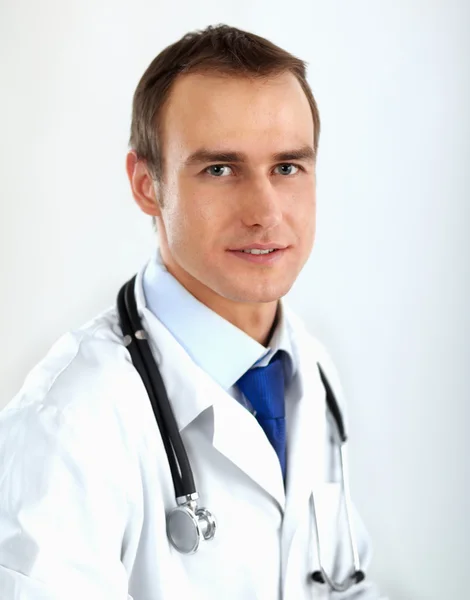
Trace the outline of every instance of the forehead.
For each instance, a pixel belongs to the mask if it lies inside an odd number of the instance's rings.
[[[313,118],[308,100],[299,82],[290,72],[267,78],[256,78],[225,76],[201,73],[181,76],[176,80],[162,115],[161,130],[164,149],[167,158],[184,160],[187,155],[199,147],[227,148],[252,154],[277,151],[281,151],[287,147],[298,147],[304,145],[313,145]]]

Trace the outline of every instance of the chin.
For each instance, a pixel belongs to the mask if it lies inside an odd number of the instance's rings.
[[[235,286],[225,294],[222,294],[231,300],[236,302],[257,303],[269,303],[277,301],[288,293],[293,284],[292,283],[283,285],[277,284],[254,285],[249,287]]]

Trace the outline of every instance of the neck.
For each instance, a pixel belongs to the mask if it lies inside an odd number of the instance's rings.
[[[263,346],[267,347],[271,338],[277,322],[277,302],[273,303],[263,304],[232,303],[232,306],[225,307],[221,306],[215,309],[208,305],[211,308],[221,316],[244,332]]]

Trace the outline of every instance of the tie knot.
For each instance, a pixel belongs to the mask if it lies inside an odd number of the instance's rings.
[[[273,357],[268,365],[264,367],[254,367],[250,369],[238,380],[237,384],[242,392],[250,402],[257,413],[257,417],[266,418],[282,418],[285,416],[284,397],[284,374],[282,360],[282,352],[278,351]]]

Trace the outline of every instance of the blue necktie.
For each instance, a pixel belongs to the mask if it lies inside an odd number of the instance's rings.
[[[250,368],[237,382],[240,389],[252,405],[256,413],[256,417],[277,454],[279,459],[284,480],[286,473],[286,435],[284,389],[284,376],[282,360],[282,352],[278,351],[267,366]]]

